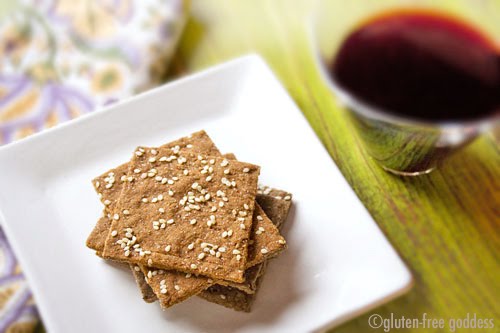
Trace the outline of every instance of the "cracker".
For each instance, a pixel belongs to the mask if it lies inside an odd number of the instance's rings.
[[[111,214],[115,209],[117,203],[125,183],[133,181],[137,177],[136,173],[132,169],[129,176],[129,162],[112,169],[97,177],[92,182],[94,188],[98,194],[101,201],[105,206],[103,215],[98,221],[96,225],[87,239],[86,244],[88,247],[95,250],[100,257],[104,249],[104,245],[112,223],[112,218]],[[169,144],[172,145],[192,145],[191,150],[196,153],[201,152],[213,155],[220,155],[219,151],[206,132],[202,130],[194,133],[187,137],[182,138]]]
[[[144,274],[142,271],[139,266],[130,264],[132,265],[129,265],[135,280],[141,292],[144,301],[148,303],[152,303],[156,301],[157,297],[152,288],[149,286]]]
[[[154,302],[156,297],[152,289],[145,281],[144,275],[141,270],[134,269],[134,265],[130,265],[138,286],[146,302]],[[105,212],[109,208],[113,208],[116,204],[117,192],[121,191],[123,182],[126,181],[126,177],[120,182],[115,182],[113,187],[99,193],[102,202],[106,204]],[[97,192],[101,187],[104,182],[103,180],[112,176],[123,177],[126,164],[124,164],[117,168],[110,170],[93,181]],[[232,283],[232,285],[250,293],[254,292],[246,286],[253,285],[252,276],[257,274],[258,266],[245,270],[245,282],[241,283]],[[105,223],[98,222],[94,229],[93,234],[107,235],[109,228],[111,224],[109,216],[104,216]],[[266,255],[259,255],[256,259],[254,254],[250,256],[254,261],[261,262],[277,253],[275,248]],[[160,302],[164,308],[172,305],[176,302],[175,298],[160,297]],[[269,226],[273,226],[272,222],[264,215],[264,219],[260,221],[259,225],[263,225],[267,230]],[[99,241],[102,239],[102,242],[94,247],[98,254],[104,246],[104,237],[93,237]],[[196,283],[192,291],[193,295],[197,292],[198,285]],[[234,159],[234,154],[223,155],[230,159]],[[270,239],[274,242],[282,237],[278,234],[276,239]],[[192,150],[197,147],[195,142]],[[187,292],[190,288],[184,288]],[[211,286],[211,283],[205,286]],[[225,284],[230,283],[223,281]],[[104,230],[107,226],[108,230]],[[282,250],[284,245],[280,250]]]
[[[182,301],[191,296],[195,295],[217,283],[226,285],[230,285],[236,288],[253,292],[250,287],[255,283],[252,279],[254,274],[257,275],[260,270],[260,265],[249,268],[245,271],[245,281],[242,283],[237,283],[220,280],[215,280],[201,276],[197,276],[189,274],[185,274],[170,270],[161,270],[154,268],[149,268],[142,265],[139,265],[144,274],[149,274],[147,281],[148,286],[141,284],[138,285],[145,298],[149,295],[151,289],[157,296],[161,306],[165,309],[177,303]],[[162,285],[171,287],[177,285],[183,291],[179,295],[179,291],[168,287],[166,292],[162,293],[161,290]],[[256,211],[264,217],[274,226],[270,220],[266,216],[264,211],[256,203]],[[260,256],[260,262],[264,262],[270,255],[274,256],[276,252],[272,253],[270,252]],[[275,239],[267,245],[271,248],[276,241]],[[284,242],[278,244],[281,246],[280,251],[285,248]],[[255,216],[254,225],[257,225],[259,220]],[[260,236],[253,233],[252,238],[254,239]],[[278,235],[279,239],[283,239],[281,235]],[[161,274],[161,278],[157,277]],[[163,280],[163,284],[159,284]]]
[[[229,286],[225,286],[218,284],[210,287],[206,290],[197,295],[208,301],[239,311],[249,312],[256,297],[256,293],[260,286],[268,263],[268,260],[261,264],[253,267],[246,272],[248,286],[254,293],[249,293],[242,290],[242,288],[236,288]],[[292,194],[279,190],[266,187],[259,189],[259,194],[256,201],[262,206],[264,210],[280,229],[286,220],[291,206]]]
[[[249,311],[254,297],[248,294],[257,292],[260,282],[259,278],[264,274],[267,264],[267,260],[262,263],[246,270],[245,274],[246,282],[239,284],[233,283],[222,287],[221,281],[217,281],[218,284],[212,287],[213,281],[205,279],[207,283],[204,290],[208,289],[208,292],[203,291],[198,295],[210,301],[241,311]],[[182,276],[176,275],[178,272],[172,272],[173,276],[169,276],[171,272],[165,272],[162,278],[156,278],[152,275],[153,279],[148,279],[148,284],[142,283],[138,284],[144,297],[148,297],[155,288],[155,293],[159,296],[161,307],[166,308],[181,300],[173,297],[169,294],[167,289],[167,295],[162,295],[159,291],[161,290],[160,281],[166,279],[166,284],[171,286],[176,284],[175,280],[179,281],[183,280]],[[277,199],[269,195],[259,194],[256,199],[260,204],[261,202],[266,211],[278,228],[282,226],[287,217],[291,202]],[[183,287],[184,291],[190,288],[192,294],[200,291],[203,277],[190,276],[192,285]],[[144,281],[144,275],[142,275],[141,281]],[[278,191],[272,194],[277,196]],[[281,191],[281,194],[289,194]],[[222,298],[219,294],[223,294]],[[152,290],[151,286],[155,287]]]
[[[167,271],[159,269],[151,268],[141,265],[139,265],[145,281],[148,287],[139,284],[142,294],[147,293],[148,298],[151,290],[155,295],[154,299],[158,299],[161,307],[167,309],[173,305],[181,302],[194,295],[196,295],[205,290],[214,284],[213,280],[200,276],[197,276],[193,274],[176,271]]]
[[[94,188],[98,194],[101,201],[105,207],[103,211],[103,216],[98,221],[96,225],[87,239],[86,245],[99,253],[103,250],[105,241],[109,230],[111,226],[111,213],[114,209],[123,187],[123,183],[127,181],[128,163],[125,163],[95,178],[92,182]]]
[[[253,303],[255,299],[254,294],[248,294],[238,289],[226,286],[218,285],[214,285],[201,292],[198,296],[210,302],[214,303],[233,309],[237,311],[250,312]]]
[[[144,297],[148,297],[151,290],[157,295],[162,307],[167,308],[185,299],[176,294],[172,295],[169,292],[167,295],[159,293],[161,292],[159,281],[165,280],[166,285],[183,284],[182,288],[185,296],[189,294],[194,295],[216,283],[220,284],[229,285],[253,294],[252,288],[255,284],[254,277],[257,278],[261,268],[260,264],[250,268],[245,271],[245,281],[242,283],[237,283],[220,280],[214,281],[201,276],[198,277],[192,276],[189,281],[183,281],[186,276],[178,275],[176,271],[162,271],[162,279],[155,278],[149,279],[147,284],[138,284]],[[274,228],[274,224],[267,217],[258,204],[256,210],[266,219],[259,222],[268,221]],[[261,256],[258,262],[263,262],[268,258],[275,255],[276,252],[272,253],[270,252]],[[160,271],[152,268],[149,269],[145,267],[141,266],[144,271],[154,270]],[[286,247],[283,243],[277,243],[281,246],[280,251]],[[272,247],[276,239],[273,239],[268,246]],[[257,225],[258,219],[254,218],[254,225]],[[252,239],[259,236],[252,233]],[[278,239],[283,239],[280,234]],[[206,282],[204,285],[203,280]]]
[[[134,181],[125,184],[113,216],[112,231],[107,238],[103,254],[105,258],[169,270],[177,270],[237,282],[242,282],[247,259],[248,243],[260,168],[254,165],[190,152],[190,146],[171,144],[157,149],[141,148],[137,149],[129,165],[129,170],[140,170]],[[214,246],[219,255],[207,255],[202,249]],[[230,237],[221,237],[224,231],[233,233]],[[168,244],[172,250],[164,251]],[[125,210],[129,214],[120,214]]]

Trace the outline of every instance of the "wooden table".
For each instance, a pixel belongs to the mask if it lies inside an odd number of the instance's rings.
[[[323,83],[315,66],[306,18],[310,8],[308,1],[254,0],[204,0],[192,2],[192,16],[174,64],[174,74],[192,72],[237,56],[256,51],[268,62],[296,102],[351,185],[412,271],[416,281],[414,289],[406,295],[373,311],[387,318],[392,313],[397,317],[421,318],[424,312],[430,318],[458,318],[475,313],[478,317],[495,318],[497,330],[500,325],[500,180],[500,162],[499,147],[490,132],[451,158],[438,170],[429,175],[416,178],[399,178],[384,172],[366,154],[343,110]],[[491,6],[483,16],[473,11],[466,13],[473,19],[487,21],[500,37],[500,1],[477,1],[482,6]],[[367,332],[373,330],[367,325],[368,313],[333,330],[337,332]],[[442,0],[444,5],[455,11],[464,11],[459,0]],[[404,332],[434,332],[431,330],[408,330]]]

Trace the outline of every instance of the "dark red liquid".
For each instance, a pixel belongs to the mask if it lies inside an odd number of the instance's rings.
[[[462,22],[440,15],[421,12],[400,12],[375,18],[351,33],[343,43],[337,56],[330,68],[331,75],[339,85],[361,100],[389,112],[418,119],[436,121],[451,120],[471,120],[487,116],[500,111],[500,54],[492,42],[479,32]]]

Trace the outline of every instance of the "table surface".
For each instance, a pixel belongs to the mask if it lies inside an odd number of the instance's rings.
[[[442,167],[429,175],[415,178],[399,178],[386,173],[367,156],[343,110],[321,80],[315,64],[307,22],[308,13],[311,9],[309,1],[259,0],[240,1],[226,0],[192,1],[192,14],[172,68],[173,76],[189,73],[249,52],[256,52],[263,56],[292,96],[349,182],[388,238],[408,265],[415,278],[415,286],[407,295],[349,322],[334,330],[336,332],[365,332],[371,330],[367,322],[369,314],[377,313],[388,318],[392,312],[395,317],[421,318],[425,312],[428,318],[462,318],[475,312],[478,318],[495,318],[497,330],[500,325],[500,208],[500,161],[499,146],[492,133],[488,133],[446,161]],[[473,20],[481,21],[495,31],[496,37],[500,36],[500,1],[480,1],[478,6],[491,6],[476,11],[465,8],[466,1],[443,0],[442,4],[452,11],[465,12]],[[432,329],[408,330],[404,332],[433,332]]]

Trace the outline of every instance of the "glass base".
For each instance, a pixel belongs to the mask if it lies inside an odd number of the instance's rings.
[[[382,165],[380,166],[386,171],[395,175],[400,176],[410,177],[415,176],[425,175],[431,173],[431,172],[436,169],[433,167],[423,171],[411,172],[401,171],[392,169]]]

